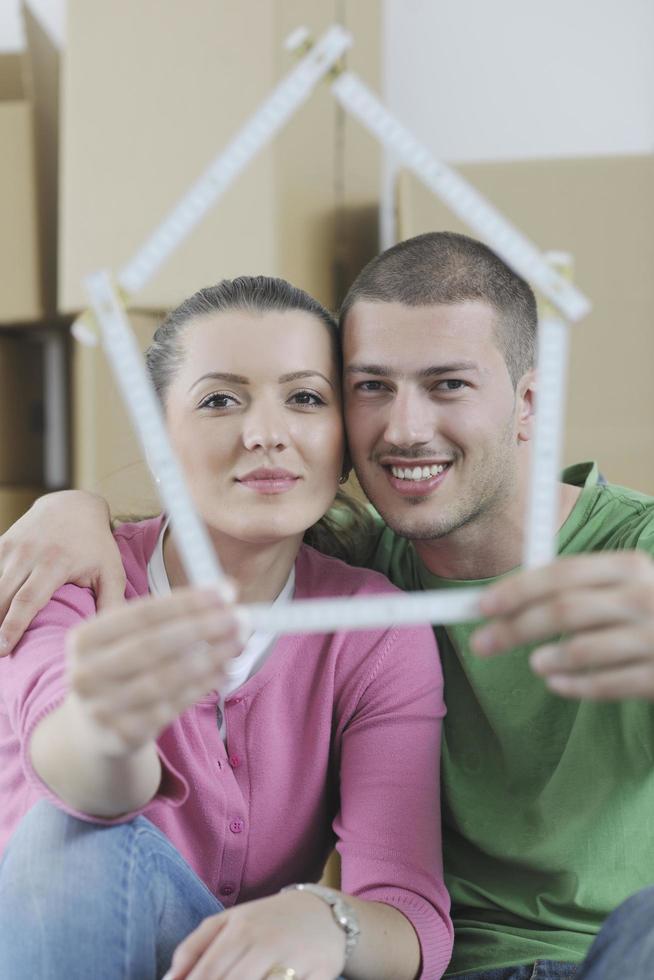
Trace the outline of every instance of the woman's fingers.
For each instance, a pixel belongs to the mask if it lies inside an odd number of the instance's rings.
[[[191,617],[200,613],[227,608],[225,603],[215,590],[188,587],[176,590],[170,596],[162,597],[145,596],[103,612],[76,628],[76,647],[82,652],[92,653],[96,650],[124,640],[125,636],[145,632],[150,628],[157,628],[185,616]]]
[[[179,614],[173,621],[165,619],[134,630],[127,638],[97,646],[90,651],[87,644],[93,641],[93,637],[86,636],[80,645],[71,642],[69,661],[69,676],[71,685],[80,695],[90,697],[111,685],[141,680],[146,686],[150,677],[152,682],[161,685],[168,677],[165,671],[176,663],[191,677],[203,674],[208,669],[213,669],[240,651],[239,624],[232,609],[216,609],[214,604],[209,607]],[[211,648],[210,654],[197,645],[207,643]]]

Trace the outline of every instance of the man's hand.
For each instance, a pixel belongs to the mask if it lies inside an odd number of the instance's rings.
[[[109,508],[103,498],[81,491],[63,491],[40,498],[0,539],[0,656],[10,653],[33,619],[58,588],[68,582],[92,588],[96,595],[98,611],[124,601],[125,575],[120,555],[111,532]]]
[[[165,980],[263,980],[281,967],[292,968],[302,980],[334,980],[342,971],[345,952],[345,936],[335,923],[327,906],[313,895],[291,892],[245,903],[208,918],[178,946]]]
[[[644,551],[598,553],[561,558],[543,568],[519,572],[488,588],[481,601],[482,612],[493,621],[471,635],[472,651],[485,657],[523,645],[546,643],[533,652],[530,662],[535,672],[541,675],[550,689],[563,696],[596,700],[646,699],[654,701],[654,560]]]

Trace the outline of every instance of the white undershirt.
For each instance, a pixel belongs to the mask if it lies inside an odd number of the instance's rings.
[[[241,654],[228,662],[226,680],[219,694],[220,735],[224,741],[226,737],[226,724],[224,708],[225,698],[230,695],[259,670],[272,651],[277,638],[276,634],[265,634],[256,631],[251,636]],[[147,566],[147,577],[150,594],[160,596],[166,596],[172,594],[163,556],[163,543],[168,521],[162,527],[154,550]],[[293,566],[285,584],[273,604],[285,602],[293,597],[295,582],[295,571]]]

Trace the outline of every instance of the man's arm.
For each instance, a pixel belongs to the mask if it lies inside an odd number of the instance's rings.
[[[102,497],[82,491],[62,491],[41,497],[0,539],[0,657],[12,651],[35,616],[46,604],[57,589],[68,582],[94,589],[98,610],[123,602],[125,575],[119,552],[112,535],[108,505]]]

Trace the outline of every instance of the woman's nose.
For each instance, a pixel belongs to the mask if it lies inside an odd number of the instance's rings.
[[[284,421],[283,412],[272,405],[262,405],[250,408],[245,417],[243,431],[243,443],[246,449],[251,450],[260,448],[268,450],[285,448],[289,443],[288,428]]]

